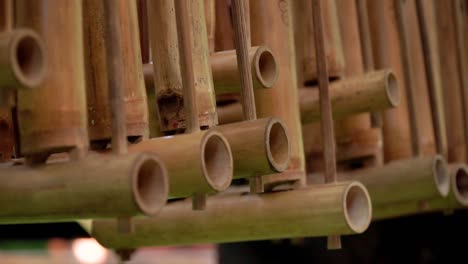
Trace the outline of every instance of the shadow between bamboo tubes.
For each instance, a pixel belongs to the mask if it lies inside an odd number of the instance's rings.
[[[405,216],[419,214],[435,212],[451,213],[454,210],[466,208],[468,205],[467,193],[468,171],[466,165],[462,164],[449,164],[450,176],[450,192],[447,197],[442,197],[438,196],[428,197],[423,200],[408,200],[395,203],[391,203],[380,206],[374,206],[373,220],[379,220],[388,219]]]
[[[166,167],[162,161],[154,155],[142,153],[124,155],[98,154],[91,154],[80,160],[38,165],[33,167],[25,166],[19,166],[1,167],[0,172],[0,177],[3,183],[0,189],[0,223],[7,224],[51,222],[69,221],[73,219],[131,216],[142,214],[155,215],[163,206],[166,202],[168,194],[168,177]]]
[[[398,82],[393,73],[388,70],[381,70],[367,73],[362,76],[358,76],[331,83],[330,94],[332,106],[333,116],[338,119],[353,114],[367,112],[376,112],[398,106],[400,102],[400,91]],[[299,88],[299,105],[301,113],[301,120],[303,124],[319,121],[320,116],[319,99],[317,89],[308,87],[307,89],[303,88]],[[242,119],[242,112],[239,104],[233,104],[222,107],[218,107],[219,124],[224,124],[238,122]]]
[[[124,236],[113,231],[116,222],[112,220],[97,220],[92,222],[92,227],[88,226],[91,235],[103,245],[110,248],[131,248],[154,245],[186,245],[190,244],[232,242],[311,236],[323,236],[331,234],[346,234],[361,233],[366,230],[370,222],[372,215],[371,201],[365,187],[357,182],[345,182],[334,184],[318,185],[295,190],[260,194],[235,193],[215,195],[207,199],[207,209],[202,212],[195,212],[190,210],[190,201],[178,201],[168,204],[155,218],[135,218],[135,234]]]
[[[230,145],[224,136],[218,132],[211,130],[206,130],[193,133],[174,136],[169,136],[147,140],[129,146],[129,153],[142,152],[156,153],[166,165],[169,176],[169,198],[175,198],[188,197],[195,194],[212,193],[225,190],[230,185],[233,175],[233,159]]]

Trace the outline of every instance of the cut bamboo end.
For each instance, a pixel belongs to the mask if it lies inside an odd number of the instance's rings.
[[[361,233],[365,231],[368,227],[372,218],[372,210],[371,199],[367,190],[361,183],[357,182],[352,182],[347,188],[344,193],[343,197],[344,215],[348,224],[350,229],[357,233]]]
[[[400,90],[398,86],[398,82],[394,73],[390,71],[386,71],[385,82],[385,89],[387,97],[386,97],[389,103],[390,107],[395,107],[399,105],[400,101]]]
[[[0,48],[3,58],[0,67],[8,75],[1,78],[1,86],[9,86],[9,88],[31,88],[36,87],[44,80],[46,73],[46,60],[44,44],[38,34],[31,30],[27,29],[17,29],[8,33],[3,33],[0,37]]]
[[[435,184],[439,193],[442,197],[447,197],[449,193],[450,189],[450,176],[447,164],[445,160],[444,160],[442,156],[436,155],[433,160],[433,175]]]
[[[217,132],[209,132],[204,138],[201,149],[203,158],[201,162],[202,170],[209,185],[214,191],[222,191],[228,188],[232,180],[233,174],[232,170],[233,166],[233,159],[231,149],[227,139]]]
[[[264,46],[260,46],[256,51],[254,55],[253,64],[255,72],[256,73],[252,76],[260,83],[263,88],[270,88],[276,83],[278,76],[278,68],[277,61],[272,51]]]
[[[290,159],[290,148],[289,139],[285,125],[279,120],[275,118],[271,118],[266,128],[266,151],[269,163],[273,169],[277,172],[283,172],[287,167],[289,163]]]
[[[253,120],[218,126],[213,129],[222,133],[228,141],[232,150],[234,161],[234,178],[249,178],[273,173],[282,172],[286,169],[290,161],[290,141],[287,129],[283,122],[276,118],[264,118]]]
[[[452,175],[452,190],[456,200],[459,203],[463,206],[468,206],[468,167],[465,165],[459,165],[453,170]]]
[[[132,175],[132,186],[135,202],[143,213],[147,215],[155,215],[166,202],[169,193],[168,180],[168,175],[167,170],[160,159],[153,155],[148,155],[144,154],[136,163]]]

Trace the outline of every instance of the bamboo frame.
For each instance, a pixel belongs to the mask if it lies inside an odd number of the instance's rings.
[[[381,70],[367,73],[362,76],[358,76],[336,81],[331,83],[330,92],[332,106],[333,116],[338,119],[354,114],[372,111],[375,112],[398,106],[400,102],[399,84],[396,79],[394,74],[388,70]],[[308,87],[309,88],[300,88],[298,97],[302,123],[306,124],[319,121],[320,113],[318,93],[317,89]],[[218,112],[220,124],[224,124],[242,121],[242,114],[240,104],[232,104],[224,107],[218,107]]]
[[[296,190],[261,194],[241,194],[237,193],[218,195],[208,198],[206,211],[202,213],[190,211],[190,201],[178,201],[167,205],[156,217],[135,219],[135,234],[123,236],[113,231],[115,227],[115,221],[109,220],[97,220],[93,222],[90,232],[102,245],[112,248],[134,248],[143,246],[166,245],[184,245],[202,243],[211,243],[232,242],[310,236],[322,236],[330,234],[346,234],[361,233],[367,229],[372,215],[370,199],[364,186],[356,182],[325,185],[319,185]]]
[[[211,193],[225,190],[231,182],[233,175],[233,159],[230,145],[224,136],[216,131],[209,130],[187,134],[150,139],[129,146],[129,153],[142,152],[156,153],[166,165],[169,175],[169,197],[174,198],[187,197],[197,194]]]
[[[117,1],[116,6],[120,22],[115,25],[119,30],[120,35],[115,43],[104,33],[105,23],[105,13],[103,1],[84,0],[83,5],[83,12],[84,38],[87,44],[85,48],[85,65],[88,114],[89,124],[88,128],[90,141],[108,140],[112,137],[111,103],[109,97],[108,84],[113,83],[112,76],[109,71],[111,67],[106,62],[107,56],[106,52],[111,44],[121,46],[121,55],[118,62],[125,67],[120,76],[123,93],[124,106],[126,115],[122,121],[127,131],[126,137],[133,138],[147,138],[149,133],[148,128],[148,117],[145,87],[143,76],[136,1]]]
[[[182,80],[179,61],[180,59],[173,1],[164,1],[160,2],[148,0],[148,16],[150,25],[149,29],[150,33],[152,57],[157,60],[157,64],[153,64],[154,70],[154,79],[160,124],[161,131],[167,131],[185,128],[185,112],[183,104],[182,91]],[[199,120],[200,126],[209,127],[216,125],[217,123],[216,105],[211,71],[209,61],[209,53],[204,12],[203,1],[190,0],[190,20],[194,30],[192,34],[192,65],[194,70],[195,86],[198,108]]]
[[[73,149],[84,150],[88,148],[87,120],[84,75],[83,56],[82,11],[81,1],[37,1],[17,0],[16,5],[16,27],[24,27],[33,29],[43,38],[45,50],[54,51],[47,53],[48,71],[44,81],[37,89],[19,90],[17,106],[21,151],[23,155],[30,157],[46,153],[60,152]]]
[[[234,162],[234,179],[247,178],[279,172],[283,172],[288,166],[290,159],[290,150],[289,137],[285,126],[282,121],[275,118],[265,118],[261,119],[246,121],[225,125],[215,127],[214,129],[222,133],[226,138],[232,150]]]
[[[156,157],[149,154],[137,153],[126,155],[114,155],[92,154],[80,160],[41,165],[33,167],[23,166],[13,166],[0,168],[0,177],[3,183],[0,194],[1,205],[0,220],[2,224],[68,221],[73,219],[127,216],[132,216],[143,213],[149,215],[155,215],[166,203],[168,191],[167,172],[164,164]]]

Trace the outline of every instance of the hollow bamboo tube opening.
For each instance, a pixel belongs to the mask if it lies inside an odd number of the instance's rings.
[[[468,169],[465,164],[456,169],[453,180],[452,181],[452,189],[455,197],[458,202],[463,206],[468,206]]]
[[[435,156],[434,160],[433,161],[433,169],[434,181],[439,192],[441,196],[447,196],[450,190],[450,178],[446,162],[445,161],[441,156]]]
[[[226,125],[218,126],[213,129],[221,132],[228,141],[232,150],[234,162],[234,178],[248,178],[280,172],[283,172],[289,164],[290,158],[290,142],[288,133],[283,122],[276,118],[263,118],[261,119],[244,121]]]
[[[44,44],[39,36],[34,31],[26,29],[18,29],[11,32],[3,33],[0,37],[0,48],[3,53],[0,68],[3,71],[9,72],[7,76],[0,78],[2,86],[9,86],[9,88],[36,87],[44,80],[46,72],[46,60]]]
[[[278,70],[277,63],[276,59],[271,50],[264,47],[259,47],[257,51],[254,56],[254,63],[253,65],[256,73],[254,76],[260,83],[263,87],[267,88],[271,88],[275,83],[278,77]]]
[[[385,89],[389,103],[392,107],[395,107],[399,105],[400,101],[400,91],[396,77],[393,73],[389,71],[386,76],[385,81]]]
[[[295,190],[257,194],[233,193],[219,194],[208,197],[206,210],[202,212],[191,211],[191,202],[187,200],[173,202],[166,205],[156,217],[134,218],[135,233],[130,235],[123,235],[115,232],[116,221],[111,219],[93,220],[92,228],[86,228],[103,245],[110,248],[132,248],[153,245],[184,245],[202,243],[213,243],[232,242],[287,238],[310,236],[324,236],[332,234],[351,234],[364,232],[370,223],[372,215],[372,208],[369,195],[364,186],[358,182],[342,182],[334,184],[321,184]]]
[[[167,167],[170,179],[169,182],[169,197],[174,198],[187,197],[197,194],[211,193],[225,190],[230,185],[233,174],[233,157],[229,143],[221,133],[211,130],[173,136],[161,137],[143,141],[129,146],[129,153],[142,152],[156,153],[161,159]]]
[[[4,183],[0,189],[0,223],[26,223],[68,221],[74,219],[111,217],[128,217],[141,214],[154,215],[160,210],[167,200],[168,192],[167,170],[164,164],[153,154],[139,153],[122,155],[102,154],[91,154],[77,161],[59,162],[38,165],[32,168],[27,166],[14,166],[0,169],[0,179]]]

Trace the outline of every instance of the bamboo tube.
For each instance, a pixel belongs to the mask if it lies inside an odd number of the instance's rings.
[[[225,190],[229,185],[231,181],[233,173],[233,159],[231,149],[226,138],[218,132],[209,130],[187,134],[150,139],[129,146],[129,153],[144,152],[157,153],[166,166],[169,174],[169,198],[188,197],[197,193],[211,193]]]
[[[274,177],[267,176],[263,178],[265,184],[276,182],[283,182],[297,180],[301,183],[305,183],[305,163],[304,158],[298,101],[295,57],[292,21],[290,11],[291,1],[276,1],[274,5],[268,0],[256,0],[250,2],[251,36],[252,46],[263,45],[268,46],[277,57],[280,72],[276,84],[270,89],[255,90],[255,95],[257,114],[259,118],[274,116],[284,121],[290,137],[291,147],[291,161],[287,169],[289,172],[295,171],[298,173],[284,173],[283,175]],[[289,177],[299,177],[293,179]]]
[[[412,200],[418,201],[434,197],[445,197],[449,194],[450,180],[447,164],[441,156],[436,155],[429,157],[423,157],[391,162],[381,167],[370,168],[352,172],[347,176],[342,176],[342,179],[350,179],[360,181],[367,187],[372,198],[373,206],[378,207],[389,204]]]
[[[44,81],[37,89],[19,90],[17,106],[21,149],[21,153],[27,156],[32,156],[41,153],[59,152],[75,148],[80,149],[86,149],[88,145],[87,121],[83,59],[82,10],[80,1],[36,1],[16,0],[16,26],[31,28],[37,32],[43,38],[45,49],[51,51],[47,53],[48,71]]]
[[[203,0],[204,2],[204,9],[206,24],[208,39],[208,45],[210,53],[213,53],[215,49],[215,42],[216,20],[215,9],[216,1],[214,0]]]
[[[374,207],[373,220],[377,220],[386,219],[430,212],[450,212],[451,210],[458,209],[468,206],[467,186],[468,178],[468,171],[465,164],[452,164],[450,167],[450,178],[451,190],[447,198],[438,196],[434,197],[430,197],[424,200],[411,200]]]
[[[360,233],[366,230],[370,222],[372,212],[370,199],[364,186],[356,182],[324,185],[319,185],[296,190],[261,194],[226,194],[209,197],[207,209],[202,213],[190,211],[190,201],[179,201],[168,204],[155,218],[147,218],[135,219],[136,233],[125,237],[113,231],[116,222],[110,220],[94,220],[90,233],[103,245],[110,248],[133,248],[152,245],[183,245],[201,243],[219,243],[310,236],[322,236],[330,234],[345,234]]]
[[[298,82],[302,85],[307,82],[312,82],[318,78],[316,63],[314,37],[314,32],[312,18],[312,10],[310,1],[299,1],[293,0],[291,6],[293,14],[294,32],[296,56],[297,56]],[[340,36],[338,16],[336,5],[336,1],[322,1],[324,22],[325,41],[327,48],[326,53],[329,76],[332,78],[342,77],[345,64],[341,36]]]
[[[0,23],[0,32],[4,32],[11,31],[13,27],[14,18],[13,1],[14,0],[0,0],[0,16],[1,14]]]
[[[166,202],[168,193],[167,174],[164,164],[156,157],[149,154],[138,153],[126,155],[104,155],[92,154],[80,160],[50,164],[40,165],[34,167],[22,166],[2,167],[0,171],[0,176],[2,183],[0,194],[1,202],[0,222],[3,224],[63,221],[84,218],[94,218],[124,216],[131,216],[143,213],[149,215],[155,215]]]
[[[216,24],[215,29],[215,52],[231,50],[235,49],[234,48],[233,35],[233,28],[231,19],[230,14],[230,0],[216,0],[215,7]]]
[[[161,130],[166,131],[179,129],[185,127],[185,114],[182,93],[182,80],[179,62],[180,55],[178,49],[178,42],[173,1],[152,1],[148,0],[148,15],[150,26],[151,52],[155,61],[154,68],[154,78],[160,124]],[[195,85],[200,126],[206,126],[210,127],[217,124],[217,116],[215,106],[215,99],[211,71],[209,63],[209,54],[204,13],[203,1],[199,1],[191,0],[190,19],[193,26],[192,39],[192,63],[194,71]]]
[[[398,40],[398,34],[396,25],[395,6],[395,1],[368,1],[369,13],[369,17],[374,57],[376,65],[376,69],[391,68],[395,75],[397,80],[403,80],[403,72],[401,60],[401,51]],[[382,114],[384,124],[382,129],[383,133],[384,149],[384,158],[386,162],[393,160],[410,158],[412,155],[410,129],[409,124],[406,91],[407,88],[403,82],[399,82],[401,94],[401,100],[399,106],[393,109],[386,110]]]
[[[460,81],[460,73],[457,64],[457,53],[455,35],[455,26],[453,22],[454,11],[451,1],[434,1],[434,5],[436,12],[439,50],[438,51],[440,62],[441,77],[444,89],[444,99],[448,146],[448,162],[465,162],[467,158],[467,153],[466,144],[468,139],[465,138],[464,126],[465,122],[463,110],[463,98],[462,87]]]
[[[83,4],[84,24],[84,39],[86,40],[85,51],[87,101],[89,121],[89,135],[91,140],[107,140],[112,137],[111,118],[108,84],[112,81],[106,61],[106,47],[114,43],[104,34],[105,22],[103,1],[84,0]],[[117,6],[120,22],[117,26],[120,30],[120,36],[117,40],[122,49],[121,63],[126,67],[121,76],[124,95],[124,103],[126,115],[123,123],[127,130],[127,137],[148,138],[148,114],[146,106],[146,96],[142,69],[136,1],[118,1]]]
[[[139,34],[141,54],[142,59],[142,63],[149,63],[151,60],[150,56],[149,39],[148,26],[147,5],[146,0],[137,0],[137,12],[138,20]]]
[[[12,31],[0,33],[0,70],[1,74],[0,81],[0,86],[3,89],[14,89],[31,88],[39,86],[44,79],[46,74],[46,57],[44,45],[42,40],[34,31],[27,29],[17,29]]]
[[[255,120],[241,122],[215,127],[214,129],[220,132],[225,136],[231,147],[234,161],[234,178],[247,178],[279,172],[283,172],[287,168],[290,158],[290,147],[288,135],[286,128],[282,121],[275,118],[264,118]]]
[[[370,72],[363,75],[344,79],[340,81],[331,82],[330,93],[332,105],[333,116],[337,119],[358,113],[379,111],[398,106],[400,101],[399,85],[393,73],[389,70],[378,70],[380,71]],[[317,89],[308,87],[299,89],[299,103],[301,115],[301,120],[303,124],[319,121],[320,115],[319,99]],[[233,123],[242,120],[242,112],[239,104],[233,104],[226,106],[218,107],[219,120],[221,124]]]

